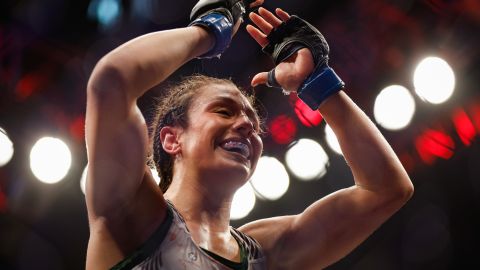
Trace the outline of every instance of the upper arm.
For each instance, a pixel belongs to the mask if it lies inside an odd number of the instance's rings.
[[[293,216],[280,217],[247,224],[243,229],[249,233],[260,242],[266,251],[270,264],[281,262],[282,266],[276,266],[272,268],[291,269],[297,268],[306,269],[316,269],[330,265],[348,254],[371,234],[389,217],[402,206],[405,201],[405,194],[383,194],[367,190],[357,186],[353,186],[333,193],[317,201],[300,214]],[[264,233],[270,234],[266,240]]]
[[[133,202],[142,182],[145,178],[146,162],[148,147],[148,133],[145,121],[140,111],[136,105],[136,99],[129,96],[126,82],[119,72],[101,61],[94,70],[87,88],[86,137],[88,158],[87,205],[90,217],[103,216],[114,216],[120,213],[114,209],[125,209]]]

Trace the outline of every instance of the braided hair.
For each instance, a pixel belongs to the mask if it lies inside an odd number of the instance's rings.
[[[166,126],[179,126],[183,128],[187,127],[189,123],[188,115],[188,111],[195,97],[201,88],[210,84],[225,84],[236,85],[230,80],[210,77],[203,75],[196,74],[191,76],[183,78],[178,84],[168,87],[163,97],[159,99],[155,109],[155,113],[151,127],[152,145],[151,149],[153,153],[150,156],[150,163],[153,163],[161,179],[159,186],[163,192],[166,192],[172,181],[173,177],[173,157],[163,149],[160,134],[161,129]],[[247,98],[253,105],[253,96],[249,94],[243,93]]]

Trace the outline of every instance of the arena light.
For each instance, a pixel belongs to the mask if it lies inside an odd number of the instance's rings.
[[[415,146],[420,157],[426,164],[431,165],[438,158],[449,159],[453,156],[455,148],[455,144],[452,138],[447,134],[441,131],[429,129],[427,130],[417,138],[415,142]]]
[[[157,170],[155,169],[157,168],[151,167],[150,166],[150,170],[153,177],[157,185],[159,184],[161,180],[160,181],[160,177]]]
[[[65,177],[69,170],[71,165],[71,153],[67,145],[61,139],[50,137],[43,137],[36,142],[32,148],[30,154],[30,168],[39,181],[50,184],[56,183],[60,181]]]
[[[260,197],[270,200],[276,200],[283,196],[288,189],[289,185],[289,176],[283,164],[274,157],[262,156],[258,162],[255,172],[251,177],[250,181],[254,189]]]
[[[102,28],[106,29],[115,24],[118,20],[123,11],[122,6],[120,0],[94,0],[89,3],[88,9],[88,17],[98,21]]]
[[[4,129],[0,128],[0,167],[4,166],[5,165],[10,161],[13,156],[14,152],[14,147],[12,142]]]
[[[415,70],[413,80],[416,94],[423,100],[433,104],[439,104],[448,100],[454,92],[455,84],[455,76],[453,71],[449,64],[443,59],[436,57],[427,57],[419,63]]]
[[[476,128],[478,134],[480,135],[480,100],[478,103],[474,103],[469,109],[470,115],[472,116],[472,120],[474,125]]]
[[[329,163],[329,159],[322,146],[315,141],[310,139],[301,139],[293,145],[287,150],[285,158],[287,166],[293,174],[301,180],[307,181],[321,178],[326,173]]]
[[[286,115],[279,115],[272,120],[269,125],[269,130],[273,140],[279,144],[287,144],[291,143],[294,139],[296,135],[297,131],[297,127],[295,123],[292,118]]]
[[[237,190],[233,198],[230,215],[231,220],[236,220],[241,219],[247,216],[251,211],[254,207],[256,200],[254,191],[250,183],[248,182]]]
[[[471,145],[476,135],[476,131],[472,121],[467,114],[464,109],[458,109],[454,112],[453,117],[453,122],[457,133],[460,139],[464,145],[469,146]]]
[[[386,129],[393,130],[399,130],[405,128],[410,123],[415,111],[415,103],[413,98],[409,91],[405,87],[398,85],[392,85],[383,89],[376,98],[374,105],[374,116],[377,123]]]
[[[290,100],[294,105],[294,109],[297,116],[300,121],[304,126],[311,127],[318,126],[322,122],[323,118],[319,111],[310,109],[306,104],[295,95],[291,94],[293,95],[290,95]]]
[[[82,172],[81,178],[80,181],[80,187],[83,194],[86,194],[86,182],[87,178],[88,164],[87,164]]]
[[[340,145],[337,138],[335,134],[329,125],[327,125],[329,124],[325,125],[325,130],[324,130],[327,143],[332,150],[336,153],[342,155],[343,155]]]

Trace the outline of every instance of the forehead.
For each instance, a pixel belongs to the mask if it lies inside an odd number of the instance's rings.
[[[239,106],[244,110],[251,113],[256,114],[250,101],[235,85],[226,83],[224,84],[210,84],[203,87],[199,89],[196,99],[193,103],[193,108],[199,109],[202,107],[207,106],[213,103],[224,102],[222,103],[233,104]]]

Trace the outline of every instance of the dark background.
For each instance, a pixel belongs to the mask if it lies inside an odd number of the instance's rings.
[[[265,4],[270,8],[278,6],[311,22],[323,32],[331,47],[330,63],[347,84],[347,93],[372,117],[374,98],[384,86],[398,83],[413,90],[412,77],[414,67],[423,56],[434,55],[444,58],[453,67],[457,81],[455,93],[447,103],[436,106],[425,104],[416,96],[417,110],[411,124],[406,129],[393,132],[379,128],[402,160],[415,185],[415,195],[407,204],[366,241],[350,254],[328,269],[480,269],[478,260],[480,188],[480,97],[478,89],[480,70],[480,1],[474,0],[334,1],[299,1],[271,0]],[[0,269],[83,269],[88,239],[88,227],[84,197],[79,187],[80,174],[87,163],[83,135],[86,83],[93,67],[100,57],[120,44],[140,34],[187,25],[189,12],[196,1],[143,1],[147,7],[140,11],[134,1],[121,1],[124,15],[114,24],[106,28],[86,16],[90,1],[33,0],[17,1],[3,0],[0,4],[0,126],[7,131],[15,146],[15,153],[10,163],[0,169]],[[329,170],[322,179],[312,182],[299,182],[292,175],[289,191],[278,201],[257,200],[256,208],[245,218],[231,224],[236,226],[263,217],[298,213],[315,200],[338,189],[353,184],[352,177],[343,159],[324,146],[330,158]],[[243,30],[238,33],[229,49],[220,59],[191,61],[172,76],[171,81],[195,72],[230,78],[247,88],[253,75],[273,67],[270,61]],[[42,184],[36,180],[29,169],[28,154],[34,141],[45,135],[66,138],[73,155],[73,165],[65,180],[55,185]],[[257,95],[267,110],[269,120],[282,113],[294,118],[299,128],[295,138],[307,137],[315,139],[326,145],[323,139],[323,125],[311,128],[303,127],[296,117],[288,98],[277,92],[259,86]],[[428,165],[418,156],[416,141],[426,130],[442,131],[454,140],[456,146],[446,149],[453,155],[449,158],[436,158]],[[453,115],[463,109],[476,125],[476,134],[469,143],[463,142],[455,128]],[[282,160],[287,146],[277,144],[268,135],[265,139],[265,153]],[[148,121],[150,114],[151,97],[162,91],[159,85],[138,102]]]

